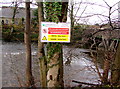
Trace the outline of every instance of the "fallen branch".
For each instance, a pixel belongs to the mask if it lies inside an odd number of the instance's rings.
[[[95,86],[100,87],[102,85],[98,84],[95,84],[82,82],[74,80],[71,81],[73,82],[81,84],[80,85],[84,84],[85,85]]]

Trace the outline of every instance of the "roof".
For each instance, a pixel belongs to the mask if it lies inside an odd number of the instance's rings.
[[[11,18],[12,18],[14,10],[14,7],[2,6],[2,10],[0,12],[2,12],[2,14],[0,14],[0,17]],[[15,18],[25,18],[26,14],[25,13],[25,8],[21,7],[20,6],[17,10],[17,14],[16,14]],[[36,10],[32,8],[31,11],[31,17],[35,17],[33,15],[33,10]]]

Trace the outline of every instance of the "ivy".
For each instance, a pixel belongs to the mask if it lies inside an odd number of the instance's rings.
[[[53,57],[53,55],[57,52],[61,53],[61,44],[57,43],[48,43],[47,47],[48,51],[48,59]]]
[[[62,3],[60,2],[46,2],[44,3],[45,5],[45,9],[46,17],[46,21],[51,22],[59,22],[59,18],[57,17],[61,16],[62,7]]]
[[[45,5],[44,9],[45,8],[44,10],[46,14],[45,17],[46,17],[45,20],[47,22],[56,22],[56,23],[60,22],[59,19],[59,18],[62,14],[61,15],[62,9],[62,2],[44,2],[44,7]],[[62,51],[62,49],[60,48],[62,48],[60,43],[47,43],[47,59],[46,57],[47,64],[49,64],[51,61],[55,53],[58,53],[58,55],[61,55]],[[50,65],[47,65],[47,71],[48,73],[49,69],[54,67],[55,66],[59,65],[61,61],[59,61],[63,59],[60,57],[59,56],[57,63]]]
[[[62,2],[44,2],[44,4],[45,8],[44,6],[46,15],[45,21],[50,22],[57,22],[55,23],[59,22],[59,17],[61,16],[62,8]],[[57,43],[48,43],[47,46],[48,54],[47,52],[48,56],[47,54],[48,59],[47,61],[49,64],[50,60],[49,59],[53,57],[53,55],[57,52],[61,53],[61,44]]]

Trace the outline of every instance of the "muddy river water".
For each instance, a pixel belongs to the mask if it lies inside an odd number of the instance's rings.
[[[73,48],[65,46],[63,47],[63,51],[64,69],[64,83],[66,87],[69,87],[77,85],[77,84],[72,82],[72,80],[76,80],[78,81],[90,83],[99,83],[99,78],[97,74],[94,70],[94,65],[89,57],[86,54],[82,53],[88,50],[77,48]],[[5,87],[14,87],[25,86],[25,67],[26,63],[25,56],[25,48],[23,43],[4,42],[3,42],[1,46],[0,47],[2,48],[2,52],[0,52],[0,55],[2,55],[2,86]],[[36,86],[38,86],[40,85],[39,78],[39,67],[38,60],[36,54],[37,56],[37,44],[33,43],[32,44],[32,51],[33,73],[36,84]]]

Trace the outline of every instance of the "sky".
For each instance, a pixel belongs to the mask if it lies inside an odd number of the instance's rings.
[[[80,8],[79,13],[77,13],[77,15],[79,18],[82,13],[82,16],[80,17],[85,17],[87,18],[82,18],[78,21],[81,23],[83,22],[89,24],[103,24],[108,22],[109,10],[109,5],[111,7],[115,4],[116,4],[112,9],[111,12],[114,11],[114,12],[111,16],[112,19],[114,19],[118,18],[118,11],[115,9],[118,9],[118,4],[115,3],[117,3],[119,1],[120,1],[120,0],[104,0],[104,1],[102,0],[74,0],[78,2],[79,1],[86,2],[90,2],[88,4],[84,4],[80,5],[81,10]],[[77,12],[77,8],[74,12],[75,14]],[[78,6],[79,5],[76,5],[76,9]],[[100,14],[98,15],[93,15],[95,14]],[[92,17],[87,17],[87,16],[91,16]],[[105,1],[106,1],[106,3],[104,2]],[[103,16],[104,15],[106,16]]]
[[[92,24],[100,24],[107,23],[109,14],[109,6],[112,7],[112,11],[111,9],[111,12],[114,11],[114,13],[112,13],[111,18],[114,19],[118,18],[118,11],[114,9],[118,9],[118,3],[117,5],[116,3],[120,1],[120,0],[74,0],[69,0],[69,5],[71,1],[73,2],[74,1],[74,15],[77,20],[75,21],[79,23]],[[14,0],[4,0],[0,1],[0,7],[5,5],[9,6],[11,5],[10,3]],[[35,5],[31,5],[32,8],[37,6],[35,6]],[[80,8],[78,11],[78,7],[80,6]],[[21,1],[26,1],[24,0],[18,0]],[[115,5],[113,4],[116,4],[114,7],[111,6]],[[71,19],[68,19],[68,23],[70,20]],[[24,6],[24,4],[20,5],[23,6]],[[82,2],[82,4],[79,3]],[[32,0],[34,1],[36,0]]]

